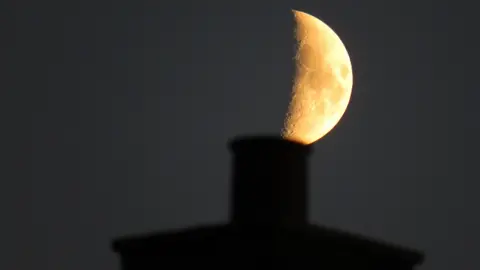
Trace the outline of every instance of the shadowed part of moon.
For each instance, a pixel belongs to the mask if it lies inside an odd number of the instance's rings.
[[[296,64],[296,70],[291,99],[285,120],[284,128],[282,132],[283,137],[306,144],[312,143],[324,136],[336,125],[346,110],[350,99],[353,80],[351,62],[345,47],[338,36],[334,33],[332,29],[315,17],[299,11],[294,11],[296,25],[295,34],[297,41],[297,50],[295,58]]]

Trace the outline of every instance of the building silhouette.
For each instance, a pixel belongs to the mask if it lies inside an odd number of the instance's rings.
[[[424,256],[420,252],[330,228],[309,224],[307,216],[308,210],[308,160],[312,147],[271,136],[236,137],[230,144],[233,153],[232,184],[230,200],[230,222],[226,224],[213,225],[180,230],[123,237],[113,241],[113,250],[120,255],[122,270],[177,269],[184,267],[197,267],[211,269],[344,269],[397,270],[411,269],[422,263]]]

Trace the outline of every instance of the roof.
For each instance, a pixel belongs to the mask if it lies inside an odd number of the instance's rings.
[[[313,225],[297,228],[263,227],[259,226],[251,227],[241,227],[230,225],[213,225],[211,226],[201,226],[188,229],[153,233],[145,235],[133,236],[120,238],[113,241],[113,249],[122,256],[141,256],[141,254],[162,254],[166,256],[189,256],[193,254],[197,256],[208,256],[212,254],[235,254],[241,250],[242,254],[246,252],[286,256],[318,257],[339,258],[354,258],[365,261],[382,263],[382,265],[403,265],[412,267],[423,262],[424,256],[421,252],[396,245],[349,233],[335,229]]]

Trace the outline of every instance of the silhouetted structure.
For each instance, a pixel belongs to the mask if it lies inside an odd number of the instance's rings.
[[[312,147],[274,137],[261,136],[237,138],[230,144],[234,153],[233,164],[231,207],[231,220],[230,224],[201,227],[171,232],[156,233],[148,235],[128,237],[113,241],[113,249],[121,255],[122,270],[171,269],[181,269],[185,267],[216,269],[266,269],[270,268],[287,269],[361,269],[396,270],[411,269],[423,261],[423,255],[418,252],[374,241],[358,236],[335,230],[308,224],[307,215],[308,173],[307,162]]]

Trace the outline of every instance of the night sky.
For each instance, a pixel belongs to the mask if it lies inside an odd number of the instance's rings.
[[[110,239],[121,235],[227,221],[230,159],[227,141],[237,135],[259,133],[279,134],[287,107],[294,71],[293,8],[312,14],[329,24],[343,40],[350,54],[354,73],[354,85],[350,105],[337,127],[317,143],[311,161],[311,221],[426,251],[427,258],[422,270],[463,270],[480,269],[480,237],[478,156],[480,132],[480,95],[478,89],[478,16],[475,12],[476,1],[369,0],[241,1],[99,1],[16,1],[1,9],[1,88],[7,99],[2,98],[2,154],[6,157],[0,183],[1,242],[0,269],[69,269],[119,269],[118,257],[110,249]]]

